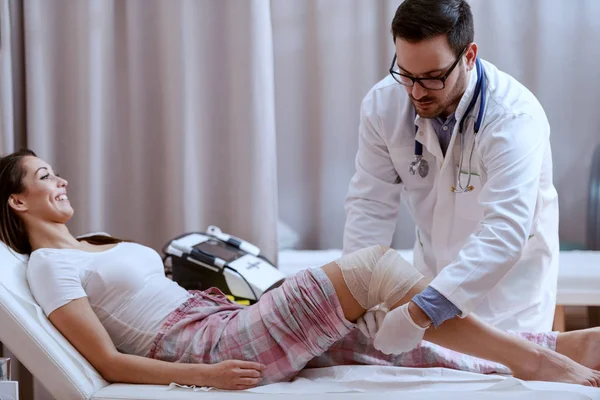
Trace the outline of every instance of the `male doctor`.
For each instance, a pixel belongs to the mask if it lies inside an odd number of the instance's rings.
[[[536,332],[551,330],[555,305],[558,263],[558,199],[553,183],[549,125],[543,109],[533,94],[517,81],[488,62],[479,59],[470,7],[465,0],[406,0],[398,8],[392,23],[392,32],[396,50],[389,75],[371,89],[362,102],[356,168],[346,199],[346,222],[344,236],[344,254],[374,244],[390,245],[401,203],[405,204],[416,224],[416,242],[414,248],[414,265],[432,282],[406,306],[409,317],[397,322],[397,331],[407,331],[414,322],[421,327],[438,326],[449,319],[474,313],[482,320],[501,329]],[[417,328],[413,335],[422,335]]]

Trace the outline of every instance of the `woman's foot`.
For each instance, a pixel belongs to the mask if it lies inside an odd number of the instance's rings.
[[[535,358],[538,361],[532,362],[523,362],[523,360],[515,360],[515,365],[509,367],[516,378],[524,380],[558,382],[577,384],[587,386],[600,387],[600,372],[594,370],[578,363],[566,356],[545,348],[540,347]]]
[[[556,351],[589,368],[596,370],[600,370],[600,327],[563,333],[558,334],[556,346]]]

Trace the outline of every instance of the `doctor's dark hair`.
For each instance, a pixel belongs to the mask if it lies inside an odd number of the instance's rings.
[[[17,253],[29,255],[32,251],[25,225],[21,219],[9,205],[9,199],[11,195],[16,194],[23,193],[26,189],[23,181],[26,174],[25,169],[22,164],[22,160],[28,156],[38,157],[33,151],[28,149],[21,149],[0,159],[0,240]],[[96,245],[109,244],[125,241],[108,236],[95,235],[80,239]]]
[[[416,43],[442,34],[446,35],[449,44],[454,53],[458,57],[467,45],[474,41],[474,27],[473,18],[470,6],[465,0],[405,0],[398,8],[391,24],[391,30],[394,42],[399,38],[412,43]]]

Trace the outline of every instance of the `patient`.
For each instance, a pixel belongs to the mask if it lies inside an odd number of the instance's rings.
[[[437,329],[428,329],[422,342],[414,349],[397,355],[386,355],[373,348],[373,339],[357,330],[355,322],[369,309],[378,304],[400,311],[426,284],[419,273],[393,250],[380,246],[364,249],[317,269],[304,271],[289,279],[280,287],[264,294],[257,304],[245,307],[231,302],[217,290],[189,292],[165,277],[161,258],[155,251],[145,246],[108,237],[97,236],[76,240],[65,225],[74,213],[67,196],[67,182],[55,174],[50,166],[29,150],[22,150],[0,159],[0,239],[18,253],[30,254],[27,276],[33,295],[53,324],[100,373],[107,380],[113,382],[160,384],[178,383],[227,389],[247,389],[257,385],[292,379],[302,368],[349,364],[370,364],[415,367],[444,367],[482,373],[510,373],[521,379],[565,382],[600,387],[600,351],[593,352],[600,341],[600,331],[596,329],[565,333],[511,334],[492,328],[472,317],[448,321]]]

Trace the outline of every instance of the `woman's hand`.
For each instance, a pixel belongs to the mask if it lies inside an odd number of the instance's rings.
[[[255,362],[235,360],[229,360],[210,365],[207,374],[207,379],[206,386],[214,387],[218,389],[237,390],[242,390],[255,387],[261,382],[265,366]]]

